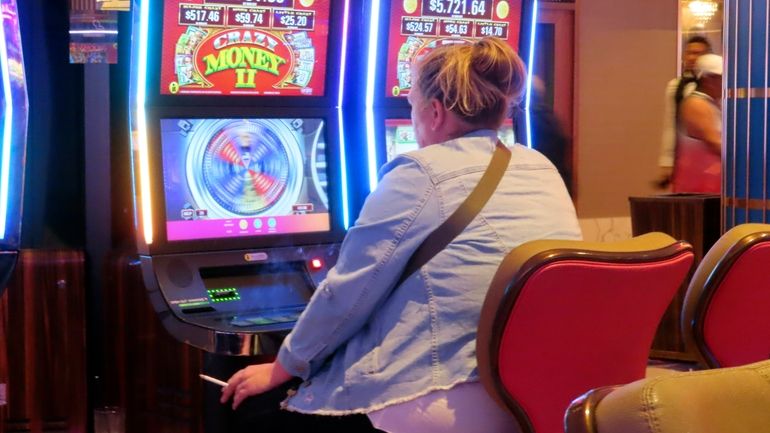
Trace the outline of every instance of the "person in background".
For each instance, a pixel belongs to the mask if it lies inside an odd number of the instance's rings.
[[[540,77],[533,76],[532,83],[532,102],[530,110],[533,142],[533,147],[544,155],[552,162],[559,172],[570,194],[574,196],[574,191],[572,185],[572,162],[571,141],[553,110],[546,100],[546,93],[545,84]]]
[[[283,406],[297,417],[312,417],[312,432],[323,431],[327,419],[365,413],[375,427],[391,433],[412,432],[510,432],[516,422],[488,396],[479,381],[475,349],[476,334],[481,307],[492,277],[506,253],[523,242],[542,238],[577,239],[582,238],[573,205],[557,170],[543,155],[518,144],[510,147],[511,160],[494,194],[466,229],[425,265],[397,286],[408,260],[427,237],[460,206],[487,168],[498,141],[497,132],[513,105],[520,101],[526,80],[524,63],[504,41],[488,37],[473,44],[444,46],[429,53],[414,67],[413,87],[409,95],[411,117],[420,149],[399,155],[381,169],[381,182],[367,199],[355,225],[348,231],[335,266],[316,290],[303,314],[282,344],[276,362],[249,366],[232,375],[220,398],[242,411],[268,404],[261,396],[301,380],[299,388],[291,391]],[[295,431],[285,416],[283,424],[263,431]],[[267,424],[256,416],[249,421],[253,427]]]
[[[677,138],[679,108],[684,98],[695,90],[696,84],[693,70],[696,60],[702,55],[712,53],[712,47],[708,39],[698,34],[689,38],[685,44],[682,76],[671,80],[666,87],[663,124],[663,131],[659,161],[660,173],[656,185],[661,188],[669,187],[673,171]]]
[[[676,193],[710,193],[719,194],[721,190],[721,137],[722,127],[721,110],[723,57],[713,54],[705,54],[698,58],[694,67],[697,85],[696,90],[682,100],[679,112],[679,126],[675,162],[672,179],[672,191]]]

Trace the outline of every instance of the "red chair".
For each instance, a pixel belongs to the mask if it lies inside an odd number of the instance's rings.
[[[704,257],[694,274],[685,297],[682,315],[682,327],[688,349],[694,351],[703,365],[710,368],[737,366],[768,359],[770,355],[770,268],[770,224],[743,224],[735,227],[723,235]]]
[[[481,381],[491,396],[517,419],[523,432],[552,433],[563,432],[562,418],[571,401],[588,390],[601,386],[627,383],[644,377],[650,346],[660,318],[692,266],[693,254],[691,246],[661,233],[650,233],[627,241],[608,243],[550,240],[529,242],[514,249],[503,261],[493,279],[482,309],[477,339],[477,356]]]

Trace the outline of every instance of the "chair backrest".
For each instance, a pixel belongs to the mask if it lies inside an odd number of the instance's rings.
[[[694,274],[685,297],[682,313],[682,330],[688,349],[694,351],[703,365],[711,368],[737,366],[770,358],[770,272],[766,271],[770,263],[770,224],[743,224],[735,227],[724,234],[705,255]]]
[[[693,262],[692,246],[661,233],[650,233],[623,242],[603,243],[546,240],[526,243],[516,248],[505,257],[493,279],[483,305],[477,338],[477,355],[481,380],[492,397],[515,416],[524,432],[551,433],[562,432],[563,414],[572,400],[590,389],[605,385],[627,383],[644,377],[649,351],[656,328],[665,309],[688,274]]]
[[[709,433],[770,433],[770,362],[764,361],[738,367],[697,371],[658,376],[614,388],[599,388],[584,395],[574,401],[565,416],[566,433],[681,433],[686,432]]]

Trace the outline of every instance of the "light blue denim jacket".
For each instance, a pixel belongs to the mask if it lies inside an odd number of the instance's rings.
[[[400,286],[394,286],[412,253],[424,239],[459,206],[473,189],[488,166],[497,139],[495,131],[482,130],[454,140],[401,155],[381,168],[381,182],[367,199],[359,217],[344,239],[337,264],[317,289],[305,311],[281,347],[277,358],[288,372],[306,381],[285,403],[288,409],[306,413],[337,414],[363,413],[410,400],[436,389],[448,389],[459,383],[478,380],[474,343],[480,310],[491,279],[506,252],[526,241],[543,238],[580,239],[581,235],[572,202],[555,167],[540,153],[519,145],[512,147],[512,157],[505,175],[492,198],[460,236]]]

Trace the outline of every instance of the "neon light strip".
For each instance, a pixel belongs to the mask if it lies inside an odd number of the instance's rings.
[[[340,86],[338,92],[338,107],[341,107],[343,103],[346,64],[347,52],[347,41],[349,18],[348,20],[349,8],[349,0],[345,0],[343,23],[343,34],[341,52],[340,75]]]
[[[530,37],[530,43],[528,57],[528,68],[526,90],[525,113],[526,130],[527,140],[527,147],[533,148],[531,118],[530,108],[531,106],[532,80],[534,64],[534,58],[536,35],[537,12],[538,6],[538,0],[533,0],[533,6]]]
[[[150,0],[144,0],[140,6],[140,20],[139,37],[137,83],[136,113],[137,117],[137,134],[139,161],[140,192],[141,198],[142,225],[146,244],[151,245],[153,240],[152,200],[151,202],[149,163],[146,110],[146,103],[148,55],[149,17]]]
[[[370,19],[370,30],[368,52],[368,76],[365,105],[366,113],[366,119],[369,184],[370,191],[374,190],[377,184],[377,179],[376,175],[377,167],[375,143],[375,133],[373,108],[374,104],[374,91],[375,77],[377,76],[376,67],[376,54],[378,42],[379,30],[379,20],[380,0],[373,0],[371,4]]]
[[[343,224],[346,231],[349,227],[349,222],[350,218],[349,214],[348,191],[347,186],[348,182],[347,173],[345,148],[346,148],[342,108],[344,97],[345,79],[347,55],[348,26],[349,22],[349,0],[345,0],[343,23],[343,29],[340,66],[340,78],[337,109],[340,141],[340,169],[342,188]]]
[[[10,160],[11,142],[13,135],[12,127],[13,123],[13,97],[11,89],[7,46],[5,30],[5,19],[0,20],[0,30],[0,69],[3,77],[4,115],[2,143],[2,157],[0,177],[0,239],[5,239],[6,235],[9,193],[10,173]]]

